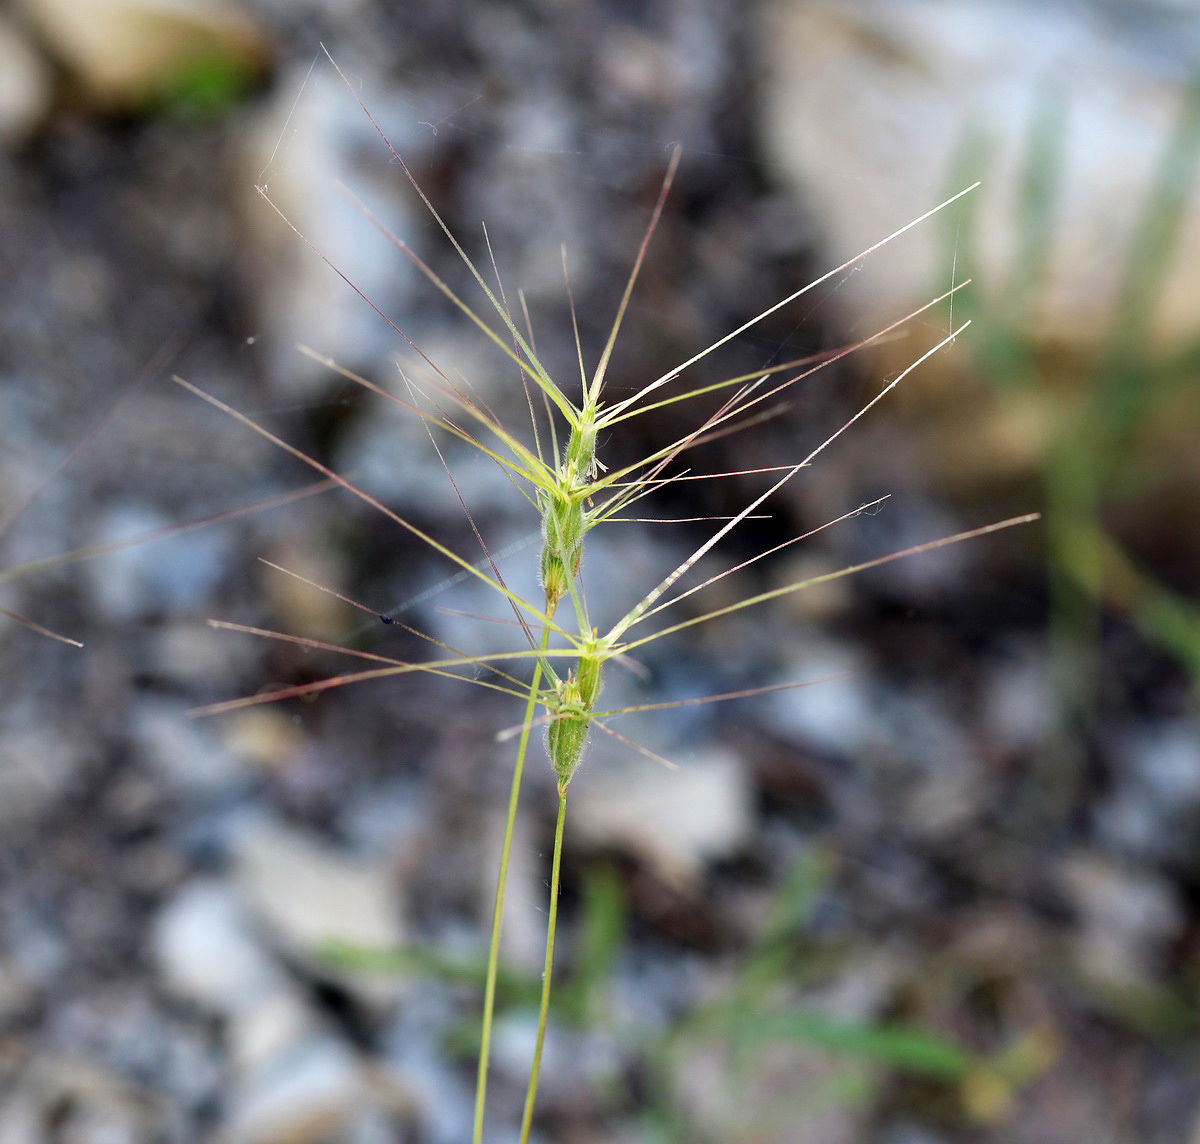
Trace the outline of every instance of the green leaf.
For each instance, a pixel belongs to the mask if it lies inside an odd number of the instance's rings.
[[[821,1048],[869,1059],[904,1070],[951,1081],[961,1080],[979,1061],[975,1055],[950,1040],[914,1027],[897,1024],[860,1024],[844,1023],[816,1012],[794,1009],[789,1011],[735,1016],[730,1033],[736,1039],[750,1043],[784,1040],[799,1041]]]
[[[177,66],[162,80],[155,101],[162,114],[198,119],[216,118],[228,112],[247,95],[255,78],[254,69],[246,59],[227,52],[210,51],[189,58]]]

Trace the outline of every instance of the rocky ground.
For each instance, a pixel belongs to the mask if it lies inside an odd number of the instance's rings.
[[[188,2],[28,0],[0,16],[0,606],[84,645],[79,649],[4,620],[0,738],[0,1144],[457,1142],[469,1138],[481,966],[512,748],[495,734],[521,720],[513,701],[448,679],[405,677],[195,720],[195,707],[356,668],[345,656],[207,626],[212,617],[403,658],[425,654],[416,639],[261,563],[264,558],[477,654],[513,647],[495,602],[379,512],[342,491],[312,490],[317,473],[169,381],[176,373],[254,418],[473,560],[479,546],[422,423],[296,350],[297,343],[396,390],[422,367],[380,310],[509,424],[528,422],[519,376],[386,238],[397,233],[457,290],[472,284],[357,101],[359,95],[473,258],[494,259],[511,301],[522,288],[541,355],[560,378],[576,369],[561,268],[565,243],[585,358],[596,361],[676,141],[684,155],[612,362],[610,393],[632,392],[828,269],[865,219],[882,235],[945,197],[950,147],[917,130],[890,217],[872,172],[906,163],[852,124],[933,122],[910,79],[872,91],[867,78],[929,46],[915,75],[945,77],[964,108],[1033,107],[1013,64],[972,105],[955,22],[970,6],[993,41],[1043,6],[829,5],[444,3],[425,13],[379,2]],[[643,648],[644,671],[609,674],[605,706],[649,704],[833,676],[818,686],[613,720],[614,729],[681,766],[671,772],[601,735],[572,787],[555,1017],[536,1131],[543,1141],[705,1141],[903,1144],[1190,1140],[1200,1132],[1196,1018],[1200,748],[1194,681],[1194,386],[1186,272],[1161,287],[1163,319],[1145,353],[1178,364],[1102,517],[1131,559],[1097,608],[1045,564],[1063,534],[1034,525],[829,583]],[[985,319],[995,302],[985,241],[974,330],[834,444],[719,550],[716,572],[886,495],[889,500],[698,593],[681,616],[1044,505],[1059,430],[1106,333],[1070,276],[1051,277],[1054,312],[1033,314],[1018,367]],[[759,470],[802,460],[948,326],[945,309],[918,322],[915,338],[838,362],[795,385],[769,420],[694,451],[693,471],[742,475],[666,488],[641,515],[670,519],[735,513],[768,486]],[[849,344],[950,284],[936,229],[892,262],[835,276],[698,366],[697,384]],[[489,1139],[515,1140],[540,970],[554,801],[550,769],[535,766],[526,786],[512,875]],[[1034,25],[1024,39],[1106,64],[1125,139],[1152,140],[1198,39],[1172,6],[1054,6],[1054,36]],[[593,534],[585,572],[593,612],[615,619],[708,535],[711,523],[627,523]],[[494,465],[440,441],[456,483],[512,587],[535,594],[536,520]],[[599,446],[606,464],[622,465],[695,427],[698,408],[649,415]],[[1000,359],[1056,385],[988,388],[985,373]],[[814,113],[801,80],[818,70],[829,112]]]

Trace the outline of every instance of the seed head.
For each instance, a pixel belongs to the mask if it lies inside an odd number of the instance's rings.
[[[540,579],[545,595],[546,615],[552,618],[559,602],[569,592],[569,578],[565,565],[557,552],[547,544],[543,546],[540,563]]]
[[[599,696],[604,657],[590,648],[579,655],[576,671],[568,671],[567,676],[556,683],[551,702],[547,705],[552,717],[547,729],[547,751],[557,776],[559,789],[564,790],[578,767],[586,744],[594,707]]]

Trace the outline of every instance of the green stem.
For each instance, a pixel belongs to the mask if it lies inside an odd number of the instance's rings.
[[[539,1009],[537,1037],[527,1090],[520,1136],[520,1144],[528,1144],[545,1037],[550,997],[557,913],[560,872],[566,803],[566,788],[564,784],[558,788],[559,802],[556,823],[550,887],[550,897],[545,960]]]
[[[499,962],[502,919],[509,863],[523,771],[543,668],[543,660],[539,657],[536,661],[513,773],[501,851],[494,902],[492,927],[487,966],[472,1140],[473,1144],[482,1144],[489,1060]],[[546,625],[543,629],[540,651],[547,651],[551,629]]]

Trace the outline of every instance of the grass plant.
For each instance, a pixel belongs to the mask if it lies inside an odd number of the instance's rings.
[[[224,402],[178,377],[179,384],[338,485],[446,559],[461,575],[479,580],[512,615],[520,641],[508,652],[479,655],[435,639],[359,601],[338,597],[387,623],[399,624],[434,648],[432,658],[414,663],[282,632],[212,620],[220,628],[366,659],[372,667],[210,705],[195,712],[209,715],[329,690],[360,681],[419,673],[447,676],[509,696],[523,706],[521,721],[499,735],[517,744],[497,873],[486,967],[473,1123],[473,1144],[483,1139],[508,868],[524,773],[535,731],[541,731],[557,795],[543,972],[538,1001],[537,1032],[519,1132],[523,1144],[531,1133],[550,1002],[568,789],[594,733],[607,734],[658,762],[667,761],[621,735],[609,721],[627,712],[656,710],[669,703],[606,710],[601,702],[606,674],[615,667],[636,667],[635,654],[656,640],[833,579],[1032,520],[1025,515],[940,538],[905,550],[664,621],[665,612],[770,552],[682,587],[699,562],[916,368],[963,331],[956,328],[915,361],[825,441],[791,465],[758,471],[771,477],[770,486],[731,517],[715,522],[710,536],[657,583],[630,592],[631,604],[616,618],[592,615],[585,588],[586,539],[594,529],[625,517],[628,509],[683,475],[676,462],[698,444],[751,425],[772,412],[774,398],[813,371],[872,341],[893,336],[902,324],[938,305],[946,294],[870,337],[834,351],[711,382],[687,384],[684,373],[736,337],[796,299],[845,273],[883,245],[974,189],[967,188],[854,258],[804,286],[675,367],[614,401],[606,388],[615,345],[682,155],[675,147],[596,365],[588,369],[573,300],[571,310],[579,376],[569,384],[553,377],[538,353],[522,295],[514,309],[486,241],[489,275],[447,225],[364,104],[361,108],[487,303],[477,310],[404,241],[362,208],[388,242],[516,369],[530,416],[527,427],[511,427],[432,360],[400,325],[365,298],[416,355],[416,366],[401,367],[398,392],[381,386],[306,348],[304,352],[424,422],[484,557],[470,560],[332,469]],[[540,528],[539,599],[523,599],[505,580],[438,446],[438,435],[454,439],[489,458],[522,498]],[[598,445],[650,411],[698,402],[702,397],[718,402],[687,434],[663,444],[638,461],[609,468]],[[708,696],[688,702],[712,702],[744,697],[779,687]],[[345,277],[326,253],[316,251],[338,275]],[[564,251],[563,266],[569,299],[570,280]]]

